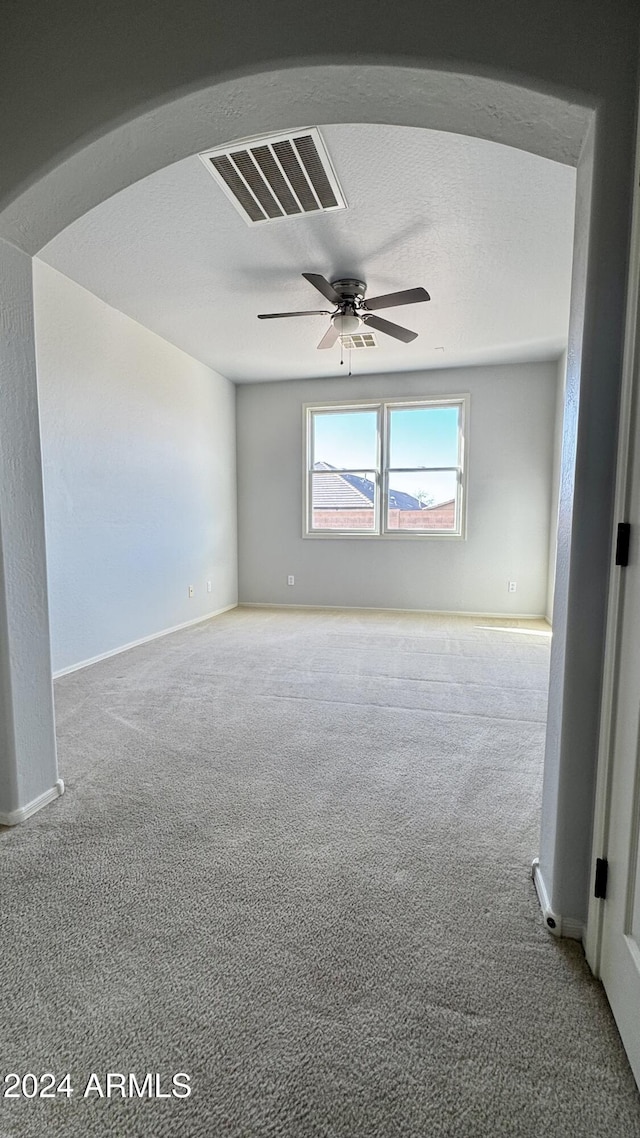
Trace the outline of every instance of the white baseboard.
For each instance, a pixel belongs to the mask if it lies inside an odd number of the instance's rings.
[[[564,918],[552,909],[550,904],[549,895],[540,868],[539,858],[535,858],[532,864],[532,877],[546,927],[555,937],[564,937],[582,941],[584,937],[584,928],[581,922],[568,918]]]
[[[433,615],[437,616],[466,617],[481,619],[520,620],[547,620],[546,615],[539,613],[505,613],[481,612],[462,610],[442,610],[402,608],[395,608],[379,606],[350,606],[288,603],[239,601],[237,607],[241,608],[276,609],[297,609],[326,611],[365,612],[413,613],[419,615]]]
[[[206,621],[233,609],[239,606],[235,602],[207,614],[160,631],[69,666],[54,672],[52,677],[55,679],[90,666],[101,661],[170,634]]]
[[[53,801],[64,793],[64,783],[62,779],[58,779],[56,783],[53,787],[46,791],[26,805],[11,812],[0,812],[0,825],[5,826],[14,826],[22,822]]]

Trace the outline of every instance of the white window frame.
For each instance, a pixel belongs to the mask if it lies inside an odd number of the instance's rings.
[[[313,539],[353,538],[404,540],[464,540],[466,536],[467,477],[468,473],[467,450],[469,419],[469,394],[423,398],[411,397],[401,398],[304,404],[303,408],[304,440],[303,452],[304,476],[303,515],[303,537]],[[387,497],[390,471],[397,474],[401,468],[389,468],[389,452],[391,412],[397,409],[424,408],[454,406],[459,408],[458,464],[445,467],[406,467],[407,471],[434,471],[455,470],[457,478],[456,511],[457,529],[447,531],[390,529],[387,525]],[[374,505],[374,528],[366,530],[344,529],[312,529],[312,479],[315,456],[313,452],[313,420],[315,414],[351,411],[375,411],[377,415],[376,467],[373,471],[375,484]],[[361,475],[364,470],[356,468],[339,472]]]

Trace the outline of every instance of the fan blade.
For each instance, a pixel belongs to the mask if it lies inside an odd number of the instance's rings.
[[[339,338],[339,333],[333,324],[331,324],[317,346],[318,349],[325,349],[333,347]]]
[[[420,287],[417,288],[405,290],[379,296],[365,300],[365,307],[370,310],[375,310],[390,307],[427,301],[430,301],[430,296],[424,288]]]
[[[302,276],[325,296],[328,300],[337,305],[341,304],[342,298],[333,287],[323,276],[316,274],[303,273]]]
[[[381,332],[393,337],[406,343],[413,341],[419,334],[396,324],[374,315],[370,316],[361,312],[362,319],[370,326]]]
[[[308,315],[332,315],[328,310],[308,310],[306,311],[299,311],[264,314],[258,314],[258,319],[271,319],[287,317],[296,317]]]

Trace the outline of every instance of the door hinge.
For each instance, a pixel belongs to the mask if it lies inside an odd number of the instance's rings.
[[[596,865],[594,887],[594,897],[601,899],[606,899],[608,871],[608,861],[604,858],[596,858]]]
[[[618,523],[617,530],[615,565],[624,567],[628,566],[629,560],[630,532],[630,524],[626,522]]]

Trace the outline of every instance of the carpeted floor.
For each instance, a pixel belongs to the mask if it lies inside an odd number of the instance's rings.
[[[409,615],[240,609],[56,681],[60,765],[68,793],[21,827],[0,832],[2,917],[1,1072],[70,1074],[71,1097],[0,1100],[1,1138],[168,1138],[534,1138],[640,1138],[640,1101],[601,987],[591,978],[578,944],[553,940],[543,927],[530,877],[530,862],[537,852],[549,638],[542,624]],[[160,1075],[160,1092],[169,1094],[175,1072],[190,1075],[190,1098],[101,1098],[108,1072]]]

